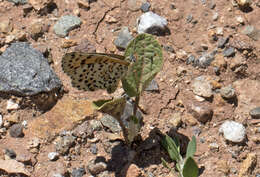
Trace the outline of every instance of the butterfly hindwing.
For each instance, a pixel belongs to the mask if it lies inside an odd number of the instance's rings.
[[[92,53],[75,52],[71,52],[64,55],[62,61],[62,65],[63,71],[71,77],[72,81],[72,86],[77,88],[81,90],[90,91],[94,91],[100,89],[106,89],[110,93],[114,92],[117,86],[119,81],[123,75],[127,72],[128,68],[129,62],[125,61],[123,56],[118,55],[114,54]]]

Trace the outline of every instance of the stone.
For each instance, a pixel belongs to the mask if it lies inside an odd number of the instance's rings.
[[[224,72],[226,70],[227,66],[227,62],[223,56],[223,55],[218,54],[215,56],[215,60],[211,63],[212,66],[220,68],[219,69],[219,71],[223,71]]]
[[[220,15],[216,12],[214,12],[212,18],[213,21],[217,21],[219,16]]]
[[[53,28],[56,35],[61,36],[59,37],[64,37],[68,35],[69,31],[70,31],[80,26],[81,24],[82,23],[80,18],[75,16],[69,15],[64,15],[66,16],[62,16],[55,24]]]
[[[126,177],[138,177],[142,176],[142,172],[140,168],[136,165],[135,164],[131,164],[128,168],[126,173]]]
[[[94,160],[91,160],[88,165],[88,169],[89,171],[92,175],[96,175],[106,170],[107,166],[108,165],[103,162],[97,162],[96,164]]]
[[[33,39],[36,40],[43,35],[44,31],[43,32],[44,26],[45,25],[40,22],[35,22],[31,24],[30,27],[30,34]]]
[[[243,17],[241,16],[237,16],[235,17],[237,22],[240,24],[244,24],[245,21]]]
[[[260,119],[260,107],[255,107],[257,108],[251,109],[249,113],[252,118],[256,119]],[[0,127],[1,127],[1,126],[0,125]]]
[[[31,47],[28,43],[22,42],[12,43],[9,49],[8,47],[0,57],[0,71],[1,69],[0,77],[2,81],[1,84],[0,91],[9,94],[14,94],[20,96],[30,96],[38,94],[38,93],[47,92],[60,89],[62,85],[61,81],[59,79],[48,63],[48,60],[38,51]]]
[[[219,132],[224,134],[224,137],[225,139],[234,143],[241,143],[245,140],[246,132],[245,127],[241,124],[237,122],[233,121],[225,121],[221,126],[219,129]]]
[[[22,5],[27,3],[27,0],[6,0],[13,3],[17,5]]]
[[[4,152],[5,156],[8,156],[8,159],[15,159],[17,155],[16,154],[14,150],[12,149],[4,149]],[[5,157],[5,159],[6,159],[6,158]]]
[[[200,76],[196,78],[193,81],[191,86],[193,93],[199,96],[206,97],[204,98],[208,98],[212,97],[213,93],[212,92],[212,86],[209,81],[209,79],[205,76]]]
[[[226,99],[231,99],[235,97],[236,95],[235,90],[231,85],[227,85],[229,86],[223,87],[221,88],[220,91],[221,96]]]
[[[96,145],[97,144],[91,144],[90,148],[90,152],[93,154],[97,154],[98,149]]]
[[[6,109],[9,111],[14,110],[20,109],[18,108],[20,107],[19,104],[15,103],[12,99],[10,99],[8,100],[7,101]]]
[[[48,8],[47,10],[48,7],[52,7],[52,6],[54,3],[55,5],[54,0],[39,0],[41,1],[37,0],[28,0],[29,2],[35,10],[41,12],[39,11],[44,11],[44,10],[48,12]]]
[[[85,169],[81,167],[82,168],[74,168],[72,171],[71,176],[74,177],[83,177],[84,175],[85,173],[86,175],[86,170]]]
[[[228,42],[229,38],[227,37],[220,37],[218,41],[217,47],[220,48],[224,48],[226,43]]]
[[[117,120],[111,116],[106,114],[106,115],[103,116],[100,120],[103,125],[104,126],[110,129],[112,132],[116,133],[121,131],[121,128]]]
[[[200,68],[204,68],[208,67],[215,58],[215,54],[213,53],[205,53],[197,59],[194,64],[197,66],[202,67]]]
[[[242,31],[242,33],[246,35],[256,41],[258,41],[260,38],[260,30],[257,29],[253,26],[247,25],[247,27],[246,25]]]
[[[237,4],[241,7],[247,7],[251,5],[252,4],[252,0],[236,0]]]
[[[219,150],[219,145],[216,143],[210,143],[209,146],[210,150],[214,152],[218,152]]]
[[[67,136],[58,137],[56,141],[55,148],[56,146],[56,151],[63,155],[67,153],[69,151],[70,147],[72,147],[75,143],[76,138],[75,137],[70,135],[65,135]]]
[[[0,23],[0,33],[6,33],[6,34],[11,32],[13,28],[10,20],[8,19],[6,20],[2,20]]]
[[[212,119],[213,114],[213,110],[208,104],[202,103],[197,103],[193,102],[188,105],[188,112],[192,114],[192,116],[198,120],[200,122],[205,123]]]
[[[49,154],[48,152],[48,157],[50,161],[54,161],[58,159],[59,157],[59,153],[55,152],[50,152]]]
[[[159,87],[157,82],[155,82],[157,81],[153,79],[150,83],[145,90],[146,91],[154,92],[158,92],[159,91]]]
[[[90,43],[87,39],[83,39],[79,44],[79,45],[75,47],[75,51],[83,52],[88,53],[95,53],[96,51],[96,49],[94,45]]]
[[[81,124],[82,124],[82,121],[91,119],[93,118],[95,114],[94,110],[92,106],[92,102],[87,100],[83,100],[77,99],[67,96],[63,96],[51,110],[40,116],[28,122],[28,128],[25,133],[29,133],[31,137],[32,136],[35,136],[44,139],[54,138],[55,136],[56,135],[65,130],[70,130],[76,127],[76,125]],[[93,130],[88,130],[90,131],[87,131],[88,136],[92,136]],[[82,130],[83,132],[87,129],[83,128]]]
[[[192,14],[189,14],[186,18],[186,22],[188,23],[192,22],[193,18]]]
[[[142,12],[144,12],[144,13],[149,11],[149,10],[151,6],[152,5],[148,2],[145,2],[141,5],[140,9],[141,7]]]
[[[160,35],[158,34],[164,34],[166,32],[167,26],[167,20],[164,18],[152,12],[147,12],[143,14],[138,18],[138,21],[137,30],[139,34],[142,33],[147,33]]]
[[[229,47],[225,49],[224,48],[223,55],[223,56],[228,57],[233,57],[234,56],[236,52],[234,48],[233,47]]]
[[[146,1],[142,0],[127,0],[127,6],[129,10],[134,11],[138,11],[140,8],[142,4],[143,3]]]
[[[170,117],[172,117],[169,121],[169,123],[173,126],[177,128],[180,126],[181,126],[182,121],[181,114],[179,113],[175,113]]]
[[[126,48],[128,44],[133,38],[133,37],[130,33],[128,27],[122,27],[122,28],[119,33],[117,37],[114,41],[115,46],[122,49],[126,49]]]
[[[252,172],[254,169],[257,163],[257,155],[254,153],[250,153],[246,156],[248,157],[243,161],[239,171],[239,177],[247,177],[252,176]]]
[[[20,124],[15,124],[11,126],[9,132],[10,136],[16,138],[25,136],[24,135],[23,130],[23,126]]]

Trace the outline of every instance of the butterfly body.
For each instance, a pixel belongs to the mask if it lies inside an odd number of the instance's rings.
[[[114,54],[94,53],[75,52],[71,52],[64,55],[62,59],[62,68],[65,73],[71,77],[72,81],[72,86],[77,88],[81,90],[90,91],[94,91],[100,89],[107,89],[108,93],[112,93],[116,90],[119,80],[125,75],[128,69],[130,62],[126,61],[124,56]]]

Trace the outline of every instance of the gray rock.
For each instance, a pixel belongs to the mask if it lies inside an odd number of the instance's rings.
[[[227,37],[222,37],[220,38],[219,38],[217,46],[219,48],[224,48],[226,43],[228,42],[229,38]]]
[[[229,141],[236,143],[240,143],[244,141],[245,140],[246,132],[245,127],[241,124],[237,122],[233,121],[225,121],[221,126],[219,130],[219,132],[224,134],[224,138]]]
[[[251,110],[250,110],[249,114],[251,115],[249,116],[253,116],[251,117],[255,119],[260,119],[260,107],[257,107],[255,108]]]
[[[204,53],[203,55],[198,58],[195,62],[195,65],[201,67],[201,68],[205,68],[208,67],[215,58],[215,54],[213,53]]]
[[[103,125],[104,126],[110,129],[112,132],[116,133],[121,131],[121,128],[117,120],[111,116],[106,114],[106,115],[103,116],[100,120]]]
[[[102,125],[100,121],[98,120],[90,120],[89,125],[93,131],[100,131],[102,129]]]
[[[70,31],[80,26],[81,24],[82,23],[80,18],[76,16],[70,15],[66,15],[64,16],[63,16],[58,20],[54,26],[54,28],[53,28],[56,35],[61,36],[59,37],[64,37],[68,35],[69,31]]]
[[[21,4],[26,4],[27,2],[27,0],[6,0],[13,3],[17,5],[19,4],[23,5]]]
[[[80,177],[84,176],[85,173],[86,175],[86,170],[85,169],[81,167],[82,168],[74,168],[72,171],[71,176],[74,177]]]
[[[98,176],[99,177],[112,177],[112,175],[110,175],[108,171],[103,171],[105,172],[101,172]],[[93,177],[92,175],[91,177]]]
[[[229,47],[225,49],[224,48],[223,55],[223,56],[227,57],[231,57],[235,55],[236,52],[234,48],[233,47]]]
[[[88,121],[84,121],[84,122],[77,126],[73,131],[73,135],[75,135],[77,137],[82,137],[80,138],[87,137],[92,137],[93,135],[94,130],[95,132],[95,126],[97,125],[93,125],[93,121],[91,125]]]
[[[165,50],[169,52],[174,53],[174,48],[173,47],[168,45],[164,45],[163,48]]]
[[[194,63],[196,59],[194,55],[189,55],[186,61],[186,64],[193,64]]]
[[[133,115],[134,106],[132,101],[127,101],[125,107],[123,114],[121,117],[121,120],[123,120],[123,122],[127,128],[128,126],[128,118],[132,115]],[[139,108],[138,110],[137,108],[137,112],[136,116],[139,120],[139,121],[141,124],[143,120],[142,113]]]
[[[153,79],[145,90],[146,91],[157,91],[158,92],[159,91],[159,87],[157,82],[155,82],[157,81]]]
[[[49,154],[48,152],[48,157],[50,161],[54,161],[58,159],[59,155],[59,153],[55,152],[50,152]]]
[[[258,41],[260,38],[260,30],[257,29],[253,26],[248,25],[246,26],[245,27],[242,32],[244,34],[256,41]]]
[[[12,149],[4,149],[4,154],[6,155],[11,159],[15,159],[16,158],[16,154],[14,150]]]
[[[141,8],[142,12],[144,12],[144,13],[149,11],[149,10],[151,6],[149,2],[146,2],[142,4],[140,8]]]
[[[195,78],[193,82],[192,83],[192,87],[191,85],[194,94],[207,98],[210,98],[213,94],[212,89],[212,85],[211,85],[209,80],[205,77],[207,76],[200,76],[196,78]]]
[[[192,14],[189,14],[186,18],[186,22],[188,23],[192,22],[193,18]]]
[[[138,22],[137,30],[139,34],[142,33],[158,34],[162,34],[166,32],[167,26],[167,20],[164,18],[152,12],[146,12],[139,17]]]
[[[195,126],[193,126],[192,129],[193,136],[194,135],[198,137],[201,133],[201,129],[199,127]]]
[[[66,135],[66,136],[59,137],[59,138],[56,143],[56,151],[63,155],[67,153],[71,146],[72,147],[75,143],[76,138],[74,136],[70,135]]]
[[[230,99],[235,97],[236,96],[235,91],[235,90],[231,85],[227,85],[229,86],[223,87],[221,88],[220,91],[221,96],[226,99]]]
[[[8,47],[0,57],[0,82],[1,84],[0,91],[10,94],[15,94],[21,96],[28,96],[37,94],[41,92],[48,92],[57,89],[61,88],[62,84],[61,82],[49,65],[47,59],[43,57],[43,55],[38,51],[32,48],[28,43],[22,42],[13,43],[9,48]]]
[[[126,49],[126,48],[128,44],[133,38],[129,31],[128,27],[122,27],[121,31],[120,31],[118,36],[117,37],[114,41],[114,43],[116,46],[116,47],[124,49]]]
[[[214,9],[216,7],[216,3],[213,1],[211,1],[209,5],[210,10],[211,9]]]
[[[95,163],[94,159],[93,161],[92,159],[88,165],[88,169],[89,171],[92,175],[96,175],[106,170],[107,166],[104,162],[101,162]]]
[[[24,136],[23,130],[23,126],[20,124],[15,124],[11,126],[9,132],[9,134],[12,135],[10,136],[15,138],[22,137]]]
[[[96,145],[97,144],[91,144],[90,148],[90,152],[93,154],[97,154],[98,149]]]

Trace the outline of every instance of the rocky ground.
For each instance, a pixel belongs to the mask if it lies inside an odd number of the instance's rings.
[[[174,168],[174,163],[170,159],[160,143],[163,134],[180,137],[184,150],[188,139],[195,135],[197,142],[197,150],[195,157],[199,167],[201,177],[221,176],[260,177],[260,74],[259,70],[260,66],[260,0],[247,1],[218,0],[181,0],[171,1],[149,0],[77,0],[73,1],[51,0],[0,0],[0,66],[1,70],[0,77],[0,176],[14,176],[57,177],[68,176],[79,177],[84,176],[111,177],[116,176],[139,177],[163,177],[174,176],[161,164],[161,157],[165,158]],[[163,69],[156,77],[149,90],[144,92],[140,104],[144,124],[141,130],[141,140],[133,146],[139,152],[130,164],[127,158],[132,154],[124,144],[120,128],[115,120],[92,109],[90,101],[112,97],[104,91],[88,92],[79,91],[71,86],[69,77],[64,74],[61,68],[61,59],[66,52],[78,50],[88,52],[95,52],[123,54],[127,43],[140,32],[151,32],[163,47],[164,63]],[[122,88],[119,88],[114,95],[122,94]]]

